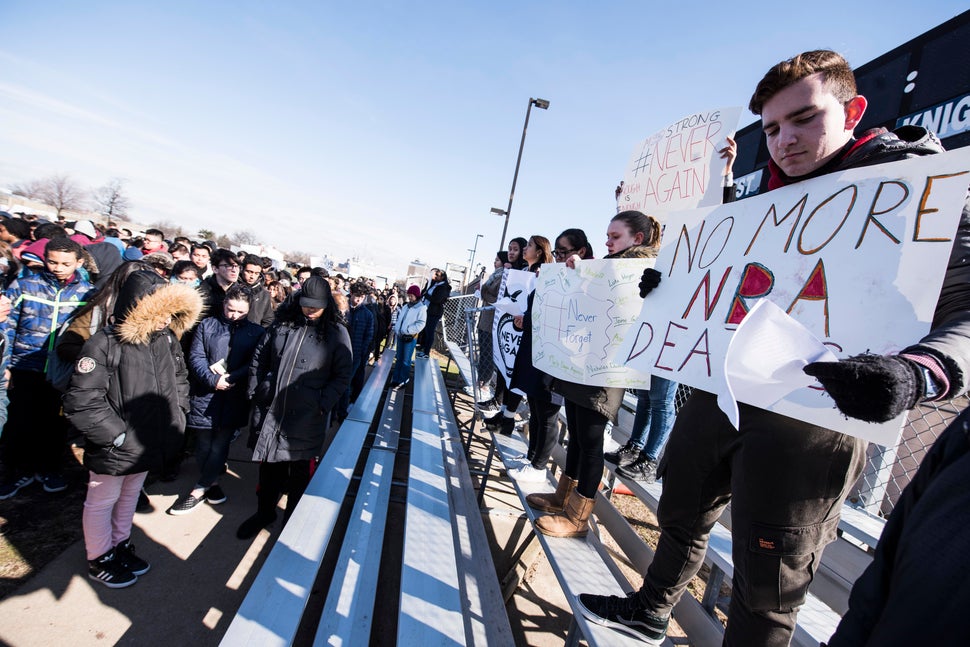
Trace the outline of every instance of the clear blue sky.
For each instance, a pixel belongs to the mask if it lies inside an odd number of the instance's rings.
[[[631,2],[357,2],[47,2],[4,0],[0,5],[0,186],[65,172],[91,188],[119,176],[127,179],[134,217],[143,222],[165,220],[226,233],[248,228],[279,248],[364,258],[402,273],[407,261],[416,257],[436,265],[466,262],[477,233],[483,234],[476,262],[491,262],[501,234],[502,219],[489,214],[489,207],[506,208],[528,98],[538,96],[552,102],[549,111],[533,110],[511,218],[510,236],[540,234],[552,238],[565,227],[584,227],[602,256],[605,227],[615,208],[612,194],[634,144],[669,122],[697,110],[746,104],[753,86],[771,64],[808,48],[833,47],[858,66],[966,10],[965,2],[952,0],[785,3]],[[755,119],[746,111],[741,126]]]

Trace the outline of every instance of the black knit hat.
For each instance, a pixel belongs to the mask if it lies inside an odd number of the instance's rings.
[[[328,308],[332,297],[329,282],[325,279],[316,276],[312,276],[303,282],[300,292],[299,303],[301,307],[322,308]]]

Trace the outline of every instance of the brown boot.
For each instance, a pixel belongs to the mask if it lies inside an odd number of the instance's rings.
[[[546,535],[556,537],[584,537],[588,531],[588,521],[596,499],[584,497],[574,489],[567,498],[564,508],[564,515],[547,515],[536,520],[536,530]]]
[[[569,478],[563,471],[560,477],[556,491],[553,493],[537,493],[529,494],[526,498],[528,505],[534,509],[545,512],[554,513],[562,512],[565,502],[578,483],[578,480]]]

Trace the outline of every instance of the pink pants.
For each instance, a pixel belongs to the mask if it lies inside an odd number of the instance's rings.
[[[103,475],[90,472],[87,494],[84,504],[82,524],[88,561],[103,555],[121,542],[129,538],[139,494],[147,476],[147,472],[121,476]]]

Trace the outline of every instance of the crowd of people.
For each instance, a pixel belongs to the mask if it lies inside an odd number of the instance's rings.
[[[288,492],[287,517],[300,499],[331,428],[344,419],[363,386],[366,366],[390,349],[396,354],[390,388],[407,385],[414,356],[427,357],[452,287],[445,272],[434,269],[424,287],[376,289],[368,280],[351,281],[320,268],[274,269],[269,260],[147,230],[138,238],[85,221],[61,224],[7,217],[0,221],[0,263],[5,269],[1,310],[4,375],[0,379],[3,474],[0,499],[10,498],[36,481],[48,493],[68,487],[61,473],[69,431],[84,438],[84,463],[90,473],[83,525],[90,577],[110,587],[128,587],[151,568],[130,543],[132,520],[148,472],[171,478],[191,439],[199,473],[194,486],[168,509],[173,516],[228,500],[219,483],[231,441],[246,427],[259,469],[256,511],[236,531],[247,539],[275,521],[281,493]],[[554,492],[527,496],[527,504],[544,513],[535,530],[552,537],[583,537],[608,460],[623,477],[665,483],[658,509],[659,545],[639,591],[626,597],[581,594],[579,601],[585,617],[654,644],[663,643],[671,611],[704,561],[709,534],[728,502],[732,503],[734,582],[724,641],[727,645],[788,645],[824,546],[834,539],[841,506],[865,464],[865,441],[741,403],[737,430],[720,410],[714,395],[696,388],[675,416],[673,404],[677,384],[659,375],[640,393],[630,442],[604,455],[604,437],[623,403],[623,388],[582,385],[549,377],[531,364],[533,293],[513,325],[523,333],[509,383],[491,358],[493,312],[486,308],[479,319],[478,379],[494,386],[495,413],[485,423],[499,433],[512,433],[523,396],[528,402],[528,451],[508,473],[518,480],[543,480],[557,440],[557,413],[565,407],[569,439],[565,464]],[[837,171],[941,152],[936,136],[916,127],[853,133],[867,107],[846,61],[834,52],[819,49],[772,66],[753,94],[749,108],[763,119],[772,189]],[[965,392],[970,371],[970,206],[954,243],[932,331],[896,355],[860,355],[808,367],[845,415],[873,422],[887,421],[920,403],[949,399]],[[912,590],[891,581],[915,531],[912,524],[926,519],[925,500],[954,503],[947,490],[932,487],[937,476],[951,483],[969,448],[964,415],[914,481],[920,491],[907,490],[870,567],[861,578],[831,645],[888,644],[873,636],[913,636],[912,593],[929,591],[928,574],[912,567],[903,572]],[[537,271],[547,263],[564,263],[568,268],[597,255],[583,230],[568,227],[554,237],[515,238],[494,257],[494,271],[479,284],[483,305],[495,304],[505,270]],[[604,258],[652,258],[658,254],[663,228],[650,214],[624,210],[607,221]],[[724,198],[732,201],[735,145],[730,139],[722,150]],[[647,268],[640,282],[640,297],[648,299],[663,277]],[[74,367],[67,380],[53,378],[64,364]],[[948,644],[947,635],[930,629],[934,644]],[[966,507],[949,518],[965,519]]]
[[[127,230],[97,227],[92,221],[58,222],[4,213],[0,219],[0,261],[4,292],[0,299],[2,362],[0,369],[0,500],[9,499],[35,483],[48,494],[69,488],[64,472],[68,441],[83,447],[83,462],[89,473],[82,525],[91,578],[113,589],[132,585],[151,568],[129,541],[135,510],[150,503],[143,487],[150,471],[166,482],[175,479],[186,456],[195,455],[196,484],[167,509],[170,515],[187,515],[203,504],[220,505],[229,499],[219,484],[232,442],[248,427],[248,441],[259,468],[256,511],[238,528],[237,537],[248,539],[275,520],[278,500],[287,492],[287,518],[300,499],[329,434],[346,417],[364,382],[365,368],[387,349],[396,352],[395,387],[408,382],[417,337],[425,333],[428,316],[440,317],[451,288],[445,273],[434,269],[424,288],[412,284],[403,305],[399,285],[377,289],[370,278],[349,279],[319,267],[275,267],[270,259],[217,247],[211,241],[167,240],[164,231],[149,229],[137,237]],[[433,334],[421,338],[429,351]]]

